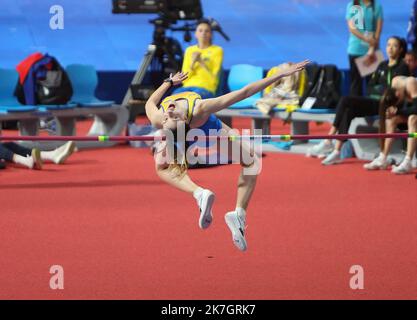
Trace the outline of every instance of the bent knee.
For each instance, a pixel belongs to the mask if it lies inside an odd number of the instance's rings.
[[[242,167],[252,167],[260,163],[259,157],[256,153],[252,152],[254,153],[247,153],[246,156],[242,156],[240,160],[240,163]]]
[[[240,163],[243,169],[248,175],[252,175],[255,176],[259,174],[261,170],[261,161],[259,157],[255,155],[249,159],[242,159]]]
[[[409,116],[408,119],[408,125],[416,125],[417,123],[417,115],[415,114],[413,114]]]

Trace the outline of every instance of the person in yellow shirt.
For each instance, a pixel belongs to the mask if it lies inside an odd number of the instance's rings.
[[[212,29],[210,23],[205,20],[201,20],[197,26],[195,34],[198,44],[188,47],[185,52],[182,70],[183,73],[188,73],[188,79],[183,83],[183,87],[178,89],[173,93],[178,93],[187,91],[191,91],[197,93],[204,99],[209,98],[213,98],[218,88],[223,59],[223,49],[219,46],[212,44]]]

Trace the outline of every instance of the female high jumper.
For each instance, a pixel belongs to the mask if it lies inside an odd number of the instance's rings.
[[[167,97],[161,102],[162,98],[172,86],[180,85],[187,78],[187,74],[180,72],[170,76],[151,96],[146,103],[146,113],[148,118],[153,126],[163,131],[168,130],[176,136],[178,128],[185,128],[185,131],[195,128],[201,129],[209,137],[209,130],[221,130],[232,136],[231,128],[220,121],[214,114],[264,89],[280,79],[302,70],[310,62],[307,60],[293,65],[287,69],[267,78],[251,83],[240,89],[215,98],[203,99],[197,94],[192,92],[184,92]],[[212,208],[215,197],[214,193],[195,184],[190,178],[186,170],[186,154],[179,159],[176,155],[170,162],[166,158],[169,140],[165,140],[157,144],[155,153],[156,171],[159,177],[167,183],[185,192],[192,194],[196,200],[200,209],[199,227],[205,229],[212,223]],[[251,151],[249,146],[241,141],[229,139],[229,153],[234,144],[240,144],[241,156],[240,162],[242,169],[238,180],[236,209],[225,214],[225,222],[231,231],[234,244],[242,251],[247,250],[247,243],[245,237],[245,231],[246,211],[257,180],[257,174],[245,174],[245,168],[259,167],[259,160]],[[252,163],[245,163],[242,159],[252,158]]]

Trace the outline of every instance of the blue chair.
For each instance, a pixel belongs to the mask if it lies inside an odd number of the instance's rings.
[[[14,96],[14,92],[18,79],[18,74],[16,70],[12,69],[0,69],[0,109],[2,113],[15,112],[24,112],[33,111],[37,110],[37,106],[33,106],[25,105],[20,104],[16,97]]]
[[[238,90],[250,83],[259,80],[263,78],[263,71],[262,67],[255,66],[247,64],[238,64],[231,67],[227,82],[230,90],[233,91]],[[244,109],[253,108],[256,101],[262,97],[261,91],[254,95],[235,104],[229,107],[231,109]]]
[[[72,102],[76,103],[82,107],[108,107],[113,105],[115,101],[104,101],[99,99],[95,97],[95,92],[98,82],[97,73],[93,65],[72,64],[67,66],[66,70],[70,79],[73,89],[73,93]]]

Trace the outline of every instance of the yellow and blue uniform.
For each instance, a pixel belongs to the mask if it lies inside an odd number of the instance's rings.
[[[169,106],[169,101],[173,101],[186,100],[188,105],[186,123],[189,124],[192,120],[194,109],[196,105],[197,100],[201,99],[201,96],[196,93],[192,92],[182,92],[177,94],[166,97],[160,104],[165,112]],[[222,127],[222,123],[214,114],[210,114],[210,115],[206,122],[201,126],[197,128],[202,130],[206,136],[210,136],[210,130],[214,130],[219,131]],[[207,147],[210,144],[206,144]]]

